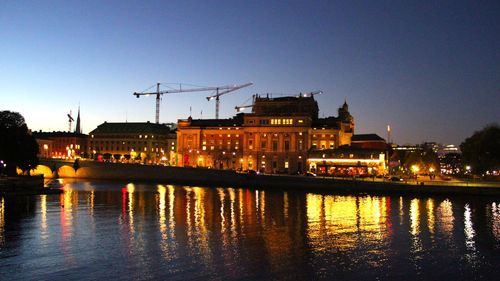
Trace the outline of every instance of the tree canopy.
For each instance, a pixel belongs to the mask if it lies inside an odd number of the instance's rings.
[[[462,152],[463,163],[471,166],[472,171],[477,174],[482,174],[486,172],[500,168],[500,127],[497,125],[489,125],[479,131],[477,131],[470,137],[460,144],[460,148]]]
[[[34,137],[30,134],[24,118],[22,115],[16,112],[6,111],[0,111],[0,160],[7,164],[6,169],[8,175],[16,175],[16,167],[18,167],[24,171],[28,171],[33,168],[38,164],[38,160],[37,156],[38,152],[38,145]]]

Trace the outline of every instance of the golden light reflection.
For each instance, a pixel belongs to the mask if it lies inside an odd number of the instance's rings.
[[[372,197],[327,196],[312,194],[307,194],[306,199],[308,230],[308,237],[312,240],[312,244],[321,249],[329,248],[333,247],[339,250],[344,251],[351,250],[359,246],[360,239],[359,235],[364,235],[361,239],[367,243],[379,244],[386,240],[391,230],[391,225],[388,219],[388,210],[386,198]],[[336,238],[330,241],[326,241],[322,238],[326,236]]]
[[[266,196],[265,191],[260,191],[259,194],[259,207],[260,217],[262,224],[262,225],[265,229],[266,225],[266,219],[265,221],[266,213]]]
[[[491,213],[491,217],[492,233],[494,237],[498,240],[500,240],[500,205],[494,202],[493,204],[492,202]]]
[[[284,211],[283,209],[285,219],[289,218],[288,217],[289,202],[288,201],[288,193],[286,192],[285,191],[283,197],[284,205]]]
[[[230,203],[230,225],[231,233],[234,237],[236,234],[236,229],[235,210],[235,198],[236,198],[234,189],[232,188],[228,188]]]
[[[134,209],[135,205],[134,198],[135,186],[133,183],[129,183],[126,187],[128,203],[127,207],[128,213],[129,222],[128,223],[130,232],[131,236],[130,234],[131,239],[133,239],[135,231],[134,222]]]
[[[475,236],[475,232],[471,218],[472,213],[469,205],[467,203],[464,208],[464,231],[466,242],[466,248],[471,251],[475,251],[476,250],[474,238]]]
[[[196,235],[196,239],[194,243],[193,247],[199,247],[201,256],[203,257],[205,264],[211,264],[212,258],[212,254],[210,248],[209,237],[206,224],[206,214],[204,202],[206,202],[205,195],[206,197],[205,189],[198,187],[193,187],[192,191],[194,195],[194,220]]]
[[[0,202],[0,246],[3,246],[5,243],[4,233],[5,221],[5,201],[3,197],[1,197]]]
[[[422,242],[420,236],[421,232],[420,227],[420,212],[419,208],[420,200],[415,198],[416,199],[411,200],[410,205],[410,211],[411,231],[412,237],[411,253],[415,254],[416,256],[420,255],[418,254],[423,251],[423,247]]]
[[[404,204],[403,197],[400,197],[399,200],[399,225],[402,225],[403,224],[404,212]]]
[[[175,226],[175,215],[174,211],[175,197],[175,190],[174,186],[170,185],[167,186],[168,191],[169,205],[169,224],[171,231],[171,236],[174,237],[175,237],[175,230],[174,232]]]
[[[244,209],[244,192],[242,188],[238,189],[238,199],[239,215],[239,219],[240,225],[245,225],[246,220],[245,222]]]
[[[41,236],[40,238],[44,240],[48,238],[47,231],[48,226],[47,225],[47,195],[41,195],[40,198],[40,205],[41,219],[40,224],[41,232]]]
[[[437,210],[439,223],[438,222],[437,226],[442,233],[447,235],[451,237],[452,235],[453,228],[454,224],[454,219],[452,205],[451,200],[450,202],[448,199],[441,202]]]
[[[185,186],[184,188],[186,192],[186,197],[185,195],[186,201],[186,205],[185,203],[186,211],[185,209],[186,215],[186,227],[188,239],[191,239],[193,234],[192,227],[192,220],[191,215],[192,217],[191,204],[191,198],[192,188],[190,187]]]
[[[417,199],[412,199],[410,205],[410,210],[411,230],[411,234],[414,236],[419,234],[420,230],[419,210],[419,200]]]
[[[432,199],[428,199],[426,203],[427,214],[428,224],[427,222],[428,228],[430,233],[434,234],[435,217],[434,216],[434,200]]]
[[[92,190],[89,195],[88,200],[88,208],[91,218],[93,218],[94,210],[95,195],[94,190]]]
[[[221,188],[217,188],[217,191],[219,196],[220,204],[220,208],[221,226],[221,233],[224,233],[225,229],[225,218],[224,213],[225,197],[224,190]]]
[[[206,238],[207,230],[206,223],[205,225],[206,220],[205,216],[206,216],[205,208],[203,203],[205,202],[205,189],[203,188],[198,187],[194,187],[193,190],[195,202],[194,203],[194,207],[195,225],[196,231],[201,234],[203,238]]]
[[[165,211],[166,209],[166,187],[162,185],[158,185],[157,187],[158,195],[158,200],[159,228],[162,238],[162,239],[166,239],[167,238],[166,231],[167,230],[166,219]]]
[[[72,232],[70,228],[72,227],[73,221],[73,205],[75,202],[76,206],[78,202],[77,192],[70,189],[64,189],[64,191],[61,195],[61,218],[60,216],[62,234],[63,238],[68,238],[72,236]],[[73,202],[73,197],[77,200]]]

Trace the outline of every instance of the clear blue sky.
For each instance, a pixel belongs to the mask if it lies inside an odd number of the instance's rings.
[[[244,104],[254,93],[279,95],[320,90],[325,94],[316,96],[320,106],[320,116],[336,116],[338,108],[346,98],[356,122],[356,133],[376,133],[386,139],[386,125],[391,124],[393,141],[401,144],[428,141],[457,144],[488,123],[500,122],[500,1],[214,1],[4,1],[0,2],[0,109],[21,112],[31,130],[68,130],[66,114],[72,109],[74,117],[80,103],[83,131],[87,133],[103,122],[133,122],[154,121],[156,99],[149,97],[136,99],[131,93],[145,90],[157,82],[184,83],[206,86],[216,86],[254,82],[252,86],[221,97],[221,118],[227,118],[235,115],[234,106]],[[215,104],[205,99],[206,93],[164,95],[161,107],[160,122],[175,122],[180,118],[187,118],[191,106],[193,118],[214,118]]]

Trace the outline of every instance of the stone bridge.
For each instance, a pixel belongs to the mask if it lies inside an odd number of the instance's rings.
[[[77,160],[54,159],[52,158],[39,158],[39,165],[33,170],[29,173],[32,175],[38,174],[38,175],[42,174],[46,178],[70,177],[76,177],[77,170],[81,168],[83,161]]]

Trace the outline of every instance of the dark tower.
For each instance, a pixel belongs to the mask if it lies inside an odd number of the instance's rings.
[[[80,120],[80,106],[78,109],[77,121],[76,122],[75,133],[81,134],[82,133],[81,129]]]

